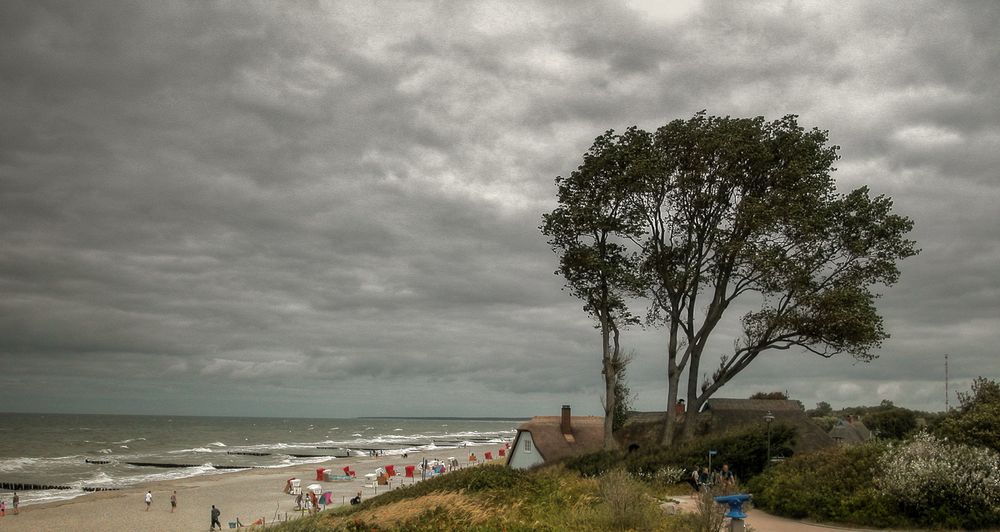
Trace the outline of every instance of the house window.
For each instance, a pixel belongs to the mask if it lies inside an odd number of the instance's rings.
[[[524,446],[523,448],[524,452],[528,453],[532,452],[532,442],[530,439],[526,438],[524,440]]]

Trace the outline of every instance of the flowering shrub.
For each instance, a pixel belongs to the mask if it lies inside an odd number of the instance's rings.
[[[973,527],[995,524],[1000,516],[1000,455],[991,449],[951,443],[922,431],[903,444],[895,446],[880,458],[881,473],[876,480],[876,486],[880,493],[891,498],[909,515],[922,522],[948,526]]]
[[[681,483],[687,476],[684,468],[667,465],[653,471],[641,471],[636,475],[643,480],[653,484],[657,484],[665,486]]]

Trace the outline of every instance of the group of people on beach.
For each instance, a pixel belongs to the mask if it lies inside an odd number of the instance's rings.
[[[15,515],[19,513],[20,498],[17,492],[15,491],[12,498],[12,514]],[[7,505],[5,497],[0,497],[0,517],[4,517],[6,515]]]
[[[212,504],[210,515],[211,519],[211,525],[210,530],[214,530],[217,525],[219,530],[223,529],[220,521],[221,511]],[[174,513],[177,507],[178,501],[176,489],[170,494],[170,513]],[[148,490],[144,496],[145,511],[149,512],[153,499],[153,495],[151,490]],[[15,509],[17,504],[16,492],[15,495]]]
[[[714,486],[718,486],[725,490],[735,489],[737,480],[735,475],[728,464],[724,463],[719,471],[710,471],[708,467],[704,467],[700,469],[696,466],[691,468],[688,474],[687,481],[696,492],[705,490]]]
[[[144,500],[146,507],[145,511],[149,511],[152,503],[153,497],[151,490],[144,495]],[[171,493],[170,500],[171,508],[170,513],[174,513],[177,506],[177,494],[176,490]]]

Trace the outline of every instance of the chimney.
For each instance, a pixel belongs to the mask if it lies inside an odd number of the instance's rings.
[[[562,434],[567,435],[572,435],[571,416],[571,410],[570,405],[562,405],[561,416],[561,430]]]

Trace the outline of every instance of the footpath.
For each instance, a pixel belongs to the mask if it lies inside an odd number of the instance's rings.
[[[744,520],[747,526],[755,532],[808,532],[823,531],[828,532],[837,530],[862,532],[879,529],[850,528],[831,525],[818,524],[778,517],[766,513],[758,509],[744,509],[748,517]],[[697,495],[688,495],[686,496],[675,496],[674,499],[680,502],[680,510],[686,512],[695,512],[697,507]]]

